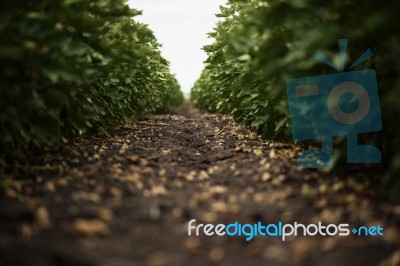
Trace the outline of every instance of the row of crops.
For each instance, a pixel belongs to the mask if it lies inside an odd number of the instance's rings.
[[[158,44],[152,32],[143,24],[137,22],[132,18],[141,13],[129,8],[123,0],[100,0],[96,1],[84,0],[31,0],[25,1],[3,0],[0,12],[0,66],[0,164],[5,164],[15,159],[23,158],[36,147],[42,147],[60,144],[73,136],[81,135],[93,128],[99,128],[105,131],[112,125],[128,120],[137,115],[170,111],[183,101],[183,97],[176,79],[170,72],[168,62],[161,57]]]
[[[191,100],[194,105],[208,111],[232,114],[240,121],[254,128],[266,138],[292,142],[288,105],[285,81],[290,78],[313,76],[337,72],[327,66],[315,60],[315,53],[320,50],[335,61],[340,61],[338,39],[349,39],[348,67],[367,49],[371,48],[375,56],[353,70],[372,69],[377,70],[384,129],[381,133],[366,134],[361,141],[375,145],[383,151],[384,172],[379,184],[387,196],[397,197],[400,193],[400,132],[397,120],[400,115],[400,26],[398,19],[400,12],[400,2],[396,0],[369,1],[355,0],[335,0],[331,1],[303,0],[290,1],[284,0],[229,0],[225,7],[221,7],[220,22],[210,36],[215,39],[214,43],[204,48],[208,55],[206,66],[191,92]],[[336,143],[339,149],[338,163],[345,157],[343,139],[339,138]]]

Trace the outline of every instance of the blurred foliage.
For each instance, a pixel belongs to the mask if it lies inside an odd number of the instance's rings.
[[[175,77],[170,74],[168,62],[161,57],[158,44],[147,25],[141,24],[131,18],[141,13],[129,8],[123,0],[61,0],[57,1],[45,0],[3,0],[0,12],[0,64],[2,68],[0,75],[0,164],[4,164],[13,159],[24,158],[32,148],[59,144],[68,137],[83,134],[93,127],[99,127],[105,130],[115,123],[126,121],[136,115],[163,112],[168,112],[183,101],[183,96]]]
[[[400,2],[395,0],[370,1],[350,0],[319,1],[315,0],[229,0],[218,16],[222,18],[213,32],[208,35],[216,40],[213,44],[203,47],[208,54],[206,66],[191,92],[191,100],[195,106],[209,111],[232,114],[240,121],[258,130],[265,138],[287,141],[292,141],[290,127],[285,82],[289,78],[312,76],[336,72],[315,59],[315,53],[320,50],[335,61],[340,60],[337,39],[349,39],[349,59],[347,66],[351,65],[366,49],[371,48],[375,56],[354,69],[366,69],[373,68],[377,70],[384,123],[384,131],[379,134],[367,134],[362,141],[371,143],[384,150],[385,173],[380,183],[386,196],[399,199],[400,191],[400,152],[395,148],[400,146],[399,127],[397,120],[400,115],[400,49],[399,40],[400,24],[398,20],[400,13]],[[340,161],[346,154],[341,151]]]

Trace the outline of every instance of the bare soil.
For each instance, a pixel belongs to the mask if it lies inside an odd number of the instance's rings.
[[[90,265],[112,266],[125,265],[200,265],[353,265],[400,265],[400,206],[386,202],[378,197],[367,181],[376,178],[369,168],[350,168],[331,171],[301,169],[297,166],[296,157],[300,149],[292,145],[263,141],[253,132],[238,124],[230,116],[193,113],[187,106],[180,110],[183,115],[165,115],[144,117],[116,128],[112,139],[99,133],[75,141],[64,147],[32,160],[30,164],[6,173],[18,180],[0,193],[0,266]],[[381,225],[384,229],[384,236],[366,237],[351,235],[347,237],[290,237],[286,242],[277,237],[258,237],[246,242],[245,237],[213,236],[187,237],[187,223],[195,218],[198,223],[262,223],[290,222],[336,224],[349,223],[351,228],[362,225]]]

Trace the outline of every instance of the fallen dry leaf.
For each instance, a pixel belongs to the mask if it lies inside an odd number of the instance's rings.
[[[67,231],[78,234],[88,236],[97,236],[95,235],[103,236],[108,234],[109,233],[109,229],[108,225],[103,222],[103,221],[95,219],[77,219],[67,225],[66,228]]]
[[[48,210],[44,207],[39,207],[35,212],[36,221],[39,227],[43,229],[47,229],[51,227],[51,223],[50,216]]]

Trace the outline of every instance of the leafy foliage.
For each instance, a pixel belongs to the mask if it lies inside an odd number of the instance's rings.
[[[148,27],[135,21],[131,17],[138,15],[139,11],[131,9],[122,0],[67,0],[53,1],[49,0],[21,1],[4,0],[0,12],[0,63],[2,67],[0,74],[0,162],[4,162],[11,158],[21,157],[32,146],[54,145],[59,143],[66,137],[83,134],[95,126],[106,129],[110,125],[130,119],[134,115],[170,111],[184,99],[175,77],[169,73],[168,62],[161,57],[158,44]]]
[[[232,114],[240,121],[255,128],[266,138],[291,141],[289,119],[285,88],[285,79],[323,74],[335,72],[314,59],[315,54],[319,49],[336,60],[340,59],[337,46],[337,40],[343,38],[350,40],[350,58],[354,60],[370,47],[374,53],[374,57],[356,68],[359,69],[373,68],[377,70],[384,123],[384,132],[380,134],[369,134],[364,140],[384,149],[384,157],[386,173],[381,182],[385,192],[390,196],[398,197],[400,190],[400,153],[396,148],[400,147],[399,127],[396,119],[400,114],[399,72],[400,68],[399,24],[400,2],[393,0],[385,0],[378,2],[369,2],[358,0],[337,0],[325,2],[314,0],[298,0],[294,1],[280,0],[229,0],[226,7],[221,7],[221,12],[218,16],[223,18],[214,31],[209,35],[215,39],[214,43],[204,48],[209,55],[206,67],[192,90],[191,99],[195,106],[206,110]]]

